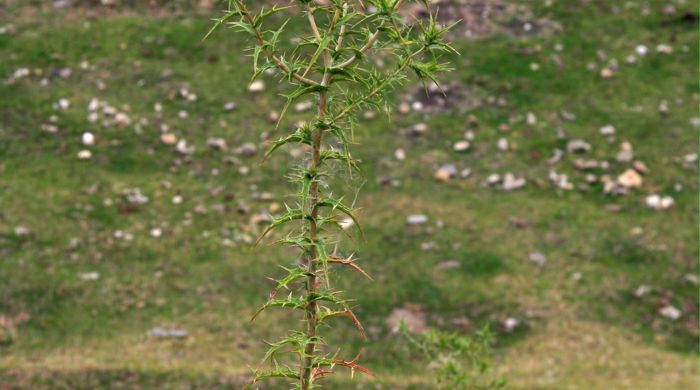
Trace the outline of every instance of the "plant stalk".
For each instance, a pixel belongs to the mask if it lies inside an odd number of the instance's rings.
[[[302,371],[300,376],[301,386],[301,390],[309,390],[311,386],[313,365],[313,360],[315,353],[315,342],[312,340],[316,337],[317,319],[317,304],[314,300],[307,304],[306,310],[307,332],[306,336],[309,341],[305,348],[303,359]],[[318,208],[319,194],[318,181],[314,180],[311,184],[310,190],[311,202],[311,219],[309,223],[309,236],[311,240],[315,242],[318,237],[316,219],[318,215]],[[316,291],[317,285],[317,281],[315,263],[318,257],[316,247],[312,246],[308,254],[307,265],[311,274],[307,280],[307,297],[311,295]],[[317,172],[320,164],[320,154],[323,131],[321,128],[316,128],[313,136],[311,168],[313,172]],[[319,117],[323,117],[327,111],[327,92],[323,91],[319,93],[318,113]]]

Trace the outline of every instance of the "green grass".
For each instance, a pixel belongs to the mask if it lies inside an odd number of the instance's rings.
[[[685,281],[685,274],[698,274],[697,173],[678,164],[677,158],[697,150],[697,130],[688,123],[697,113],[698,25],[665,22],[687,11],[697,13],[697,4],[679,5],[677,15],[662,16],[663,1],[650,1],[651,15],[642,17],[638,6],[610,12],[607,2],[556,1],[550,6],[527,0],[537,15],[555,20],[563,26],[562,33],[519,39],[503,35],[479,41],[456,41],[462,56],[451,58],[456,71],[449,76],[479,97],[506,97],[506,107],[490,104],[427,116],[416,113],[364,120],[357,131],[355,155],[361,159],[365,178],[341,178],[364,184],[357,203],[369,240],[342,246],[356,249],[362,264],[377,280],[370,283],[347,271],[337,283],[358,301],[357,313],[370,331],[371,341],[363,345],[348,324],[337,322],[348,356],[363,348],[365,362],[380,378],[349,382],[338,376],[331,388],[430,388],[430,373],[383,324],[392,309],[411,303],[422,305],[432,326],[450,329],[453,318],[468,317],[475,327],[490,322],[496,331],[494,369],[508,378],[511,388],[534,389],[589,388],[688,388],[696,384],[698,343],[697,286]],[[251,97],[246,90],[251,68],[239,35],[225,31],[202,43],[211,15],[149,16],[148,12],[92,17],[70,11],[33,14],[12,9],[0,17],[0,25],[15,23],[18,33],[0,35],[0,78],[6,79],[20,66],[43,72],[0,87],[0,317],[29,313],[11,342],[0,345],[0,383],[20,388],[181,388],[237,388],[262,353],[261,339],[271,340],[298,320],[273,311],[250,324],[248,319],[265,298],[278,265],[294,262],[294,254],[266,244],[254,249],[235,239],[243,233],[255,238],[248,216],[236,212],[241,202],[257,213],[271,205],[253,198],[252,192],[271,191],[280,205],[292,190],[280,179],[291,165],[284,153],[260,166],[260,154],[231,166],[221,160],[232,153],[207,150],[206,137],[223,136],[233,148],[247,141],[260,145],[260,133],[274,130],[266,115],[282,106],[280,83],[266,77],[267,92]],[[569,192],[555,190],[547,181],[549,155],[567,142],[556,137],[558,127],[571,138],[584,138],[594,149],[584,158],[609,159],[613,177],[627,166],[613,162],[620,142],[627,139],[650,169],[643,188],[620,198],[603,195],[601,186]],[[145,118],[146,124],[107,128],[87,122],[87,104],[94,96],[128,112],[134,124]],[[481,186],[488,174],[509,171],[528,177],[528,187],[507,194]],[[161,121],[198,147],[194,155],[184,160],[158,140]],[[433,180],[434,170],[445,162],[474,169],[472,177],[438,185]],[[620,62],[620,70],[608,81],[586,68],[600,50]],[[452,153],[451,143],[463,137],[469,113],[481,120],[471,152]],[[157,341],[145,336],[152,326],[173,326],[189,330],[187,341]],[[644,195],[655,192],[673,195],[677,205],[666,212],[645,208]],[[77,160],[81,133],[90,129],[98,138],[91,162]],[[127,208],[120,192],[138,186],[151,201],[135,209]],[[684,312],[679,321],[662,320],[655,311],[666,300]],[[572,155],[553,168],[581,184],[585,175],[574,168]],[[405,137],[400,129],[425,121],[431,130],[421,138]],[[512,315],[526,324],[515,334],[502,333],[498,324]],[[431,221],[416,231],[406,228],[405,217],[424,212]],[[633,66],[624,58],[643,42],[651,52]],[[608,142],[597,130],[609,122],[617,128],[616,142]],[[527,257],[536,250],[547,254],[547,265],[540,270]],[[60,132],[47,135],[40,127],[55,113]],[[505,136],[518,150],[499,154],[494,144]],[[510,216],[531,220],[532,228],[516,229],[508,223]],[[71,99],[71,109],[57,113],[51,106],[62,97]],[[66,80],[47,75],[66,65],[74,71]],[[654,53],[658,43],[671,43],[675,49],[670,56]],[[399,188],[378,185],[379,175],[401,180]],[[631,294],[642,284],[652,286],[654,292],[640,299]],[[292,112],[274,138],[305,115]],[[188,103],[176,95],[185,86],[199,97]],[[441,270],[435,267],[445,260],[459,260],[460,268]],[[408,160],[397,163],[392,154],[397,147],[406,149]],[[101,275],[97,281],[82,281],[78,274],[96,271]],[[133,234],[132,242],[113,238],[116,229]],[[656,108],[663,99],[669,101],[670,113],[661,116]],[[236,101],[238,110],[226,114],[222,108],[227,101]],[[15,236],[15,226],[29,226],[31,235]],[[528,111],[537,114],[536,126],[524,123]],[[165,231],[161,238],[152,238],[148,231],[157,226]],[[561,120],[562,110],[576,114],[576,121]],[[80,61],[87,60],[96,70],[79,70]],[[511,121],[511,131],[502,134],[497,126]],[[550,58],[556,53],[565,65],[559,69]],[[177,193],[185,199],[179,206],[170,201]],[[158,101],[164,106],[160,117],[152,109]],[[431,250],[420,249],[422,242],[434,242]],[[245,176],[238,172],[243,164],[252,170]],[[621,212],[608,211],[609,204],[619,204]],[[38,85],[46,75],[50,85]],[[207,213],[194,212],[200,204]]]

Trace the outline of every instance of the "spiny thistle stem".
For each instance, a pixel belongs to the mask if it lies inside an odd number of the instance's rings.
[[[364,329],[350,307],[350,300],[345,299],[330,285],[332,265],[347,266],[371,280],[370,276],[357,263],[352,255],[344,257],[329,249],[336,239],[330,228],[337,227],[344,230],[338,218],[343,214],[351,219],[362,233],[352,209],[330,193],[326,181],[337,161],[357,170],[357,161],[351,156],[349,147],[355,122],[355,113],[361,109],[388,110],[386,101],[387,93],[405,80],[404,72],[411,68],[420,79],[437,83],[435,73],[449,69],[437,61],[442,52],[457,53],[443,39],[445,33],[453,26],[441,27],[432,15],[426,23],[408,24],[398,12],[405,0],[364,0],[367,5],[349,0],[328,0],[322,4],[316,0],[294,0],[302,10],[311,34],[296,37],[300,43],[288,54],[278,54],[278,44],[294,14],[276,29],[264,30],[269,17],[294,6],[263,8],[256,14],[249,11],[244,0],[228,0],[228,9],[223,17],[217,19],[208,36],[219,26],[226,24],[249,35],[255,43],[251,48],[255,79],[268,69],[275,69],[293,88],[281,113],[278,126],[292,101],[313,94],[318,105],[315,118],[273,143],[265,158],[280,147],[289,144],[301,144],[310,147],[310,155],[291,178],[300,186],[296,207],[287,206],[285,214],[274,218],[260,238],[284,224],[297,223],[287,236],[278,242],[295,247],[302,252],[302,262],[298,266],[284,269],[288,274],[278,280],[267,301],[252,317],[271,307],[290,308],[304,312],[306,331],[290,330],[286,337],[270,345],[263,361],[272,367],[266,370],[257,369],[252,383],[268,378],[284,378],[291,381],[295,389],[308,390],[319,387],[318,381],[331,373],[335,367],[347,367],[353,372],[372,373],[358,363],[359,355],[349,362],[324,351],[325,342],[318,332],[319,326],[331,318],[344,317],[351,320],[365,339]],[[374,55],[386,54],[396,68],[383,72],[364,59],[370,53]],[[298,357],[298,368],[290,367],[291,358],[280,360],[279,355],[292,354]],[[286,298],[277,298],[282,289],[291,291]],[[317,13],[324,15],[323,19],[317,18]]]

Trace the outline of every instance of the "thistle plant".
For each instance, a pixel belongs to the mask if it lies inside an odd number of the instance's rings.
[[[271,69],[290,87],[277,126],[283,119],[288,107],[296,100],[311,95],[315,97],[316,114],[289,134],[272,143],[265,160],[277,149],[288,144],[304,144],[310,152],[305,161],[293,170],[290,179],[298,187],[295,204],[287,207],[284,214],[274,218],[261,237],[283,226],[289,229],[279,243],[298,248],[302,260],[292,267],[282,267],[284,274],[279,278],[267,301],[254,315],[273,307],[290,308],[303,314],[305,329],[289,331],[281,340],[270,344],[260,368],[256,370],[252,383],[267,378],[285,378],[294,389],[306,390],[319,387],[319,381],[338,367],[373,374],[357,362],[359,357],[344,359],[338,356],[339,349],[328,346],[319,332],[321,326],[335,318],[346,318],[354,324],[364,338],[365,333],[347,298],[331,284],[333,267],[348,267],[371,279],[352,256],[341,256],[337,250],[338,231],[348,234],[340,222],[349,217],[362,237],[362,231],[351,206],[332,193],[329,183],[338,169],[358,170],[358,162],[352,157],[350,149],[358,112],[366,110],[389,111],[387,93],[407,80],[407,73],[413,71],[421,81],[437,83],[436,73],[449,70],[440,60],[441,55],[455,51],[444,39],[451,26],[441,26],[433,14],[426,20],[406,21],[400,12],[406,0],[295,0],[283,6],[273,5],[268,9],[251,10],[246,0],[228,0],[228,9],[215,23],[210,33],[220,26],[228,26],[249,36],[253,45],[248,49],[253,61],[253,80]],[[286,26],[296,22],[308,24],[308,34],[287,34]],[[285,42],[297,42],[293,48],[285,48]],[[380,58],[387,66],[376,66]]]

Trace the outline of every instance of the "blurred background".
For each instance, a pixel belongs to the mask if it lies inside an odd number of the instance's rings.
[[[368,241],[346,244],[376,281],[371,283],[348,271],[336,282],[353,297],[371,340],[363,343],[349,324],[338,321],[335,336],[349,356],[363,350],[364,364],[378,374],[377,378],[337,375],[329,389],[437,389],[433,361],[417,352],[395,328],[402,319],[415,337],[430,330],[470,338],[486,325],[491,329],[487,373],[470,372],[471,378],[505,379],[510,389],[689,389],[697,387],[698,319],[698,3],[690,0],[609,1],[595,0],[433,0],[443,23],[462,19],[451,38],[461,55],[447,58],[456,70],[443,76],[444,95],[411,79],[390,95],[395,109],[390,121],[380,112],[365,112],[354,137],[364,177],[337,177],[351,199],[361,186],[357,203]],[[0,389],[190,388],[199,389],[240,388],[263,355],[265,344],[299,322],[285,311],[269,311],[251,324],[249,319],[273,286],[266,278],[296,259],[294,253],[273,245],[251,246],[265,224],[290,201],[293,190],[282,178],[303,155],[303,149],[288,148],[261,165],[266,147],[311,113],[307,103],[294,105],[278,130],[273,125],[284,102],[285,85],[267,74],[251,85],[252,66],[244,36],[226,28],[201,41],[225,5],[213,0],[0,0]],[[405,17],[425,18],[421,7],[410,5]],[[262,389],[286,388],[269,382]],[[275,1],[255,1],[252,8]]]

